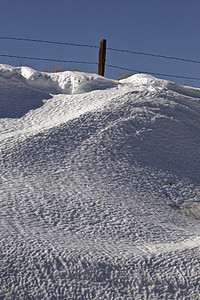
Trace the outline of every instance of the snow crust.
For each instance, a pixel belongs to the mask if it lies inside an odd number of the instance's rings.
[[[200,265],[199,257],[200,241],[200,176],[200,89],[180,85],[143,74],[134,75],[124,80],[116,81],[93,74],[76,72],[48,73],[39,72],[27,67],[13,67],[6,65],[0,65],[0,164],[1,168],[0,181],[0,299],[199,299]]]

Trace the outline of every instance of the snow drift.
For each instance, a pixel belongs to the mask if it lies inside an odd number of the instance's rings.
[[[190,87],[182,86],[143,74],[134,75],[127,79],[119,81],[104,78],[94,74],[74,72],[65,72],[53,74],[39,72],[26,67],[15,68],[5,65],[0,65],[0,148],[1,152],[0,199],[1,248],[0,265],[0,299],[185,299],[198,299],[200,277],[199,268],[200,226],[199,186],[200,154],[200,90]]]

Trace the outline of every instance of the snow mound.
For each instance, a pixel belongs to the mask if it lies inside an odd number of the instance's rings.
[[[0,77],[3,78],[9,79],[15,82],[21,82],[32,88],[46,92],[56,94],[62,93],[63,94],[80,94],[97,90],[102,90],[113,87],[117,86],[117,82],[115,80],[107,79],[101,76],[95,74],[85,73],[70,71],[54,73],[39,72],[27,67],[13,67],[5,65],[0,65]]]
[[[200,204],[200,138],[200,106],[199,89],[179,85],[144,74],[138,74],[124,80],[117,81],[104,78],[98,75],[76,72],[64,72],[57,74],[39,72],[26,67],[15,68],[1,64],[0,69],[0,169],[0,250],[0,297],[7,299],[181,299],[199,299],[199,294]]]
[[[97,90],[103,90],[118,86],[118,82],[93,74],[69,71],[58,73],[47,73],[36,71],[27,67],[13,67],[6,65],[0,65],[0,87],[1,91],[0,100],[0,118],[18,118],[23,116],[29,111],[40,107],[43,105],[44,101],[52,98],[52,94],[82,94]],[[16,94],[11,93],[14,89]]]

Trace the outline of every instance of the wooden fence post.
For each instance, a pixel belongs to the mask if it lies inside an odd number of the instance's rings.
[[[98,75],[100,75],[104,76],[105,67],[106,55],[106,41],[105,39],[101,39],[100,42],[99,52],[98,61]]]

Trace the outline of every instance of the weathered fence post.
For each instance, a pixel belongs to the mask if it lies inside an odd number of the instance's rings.
[[[105,39],[101,39],[100,42],[99,52],[98,61],[98,74],[104,76],[105,67],[106,55],[106,41]]]

